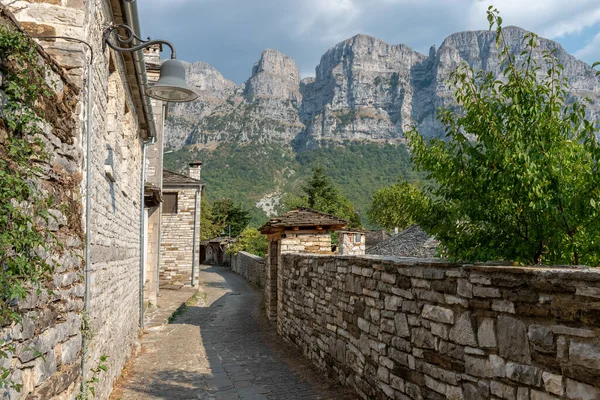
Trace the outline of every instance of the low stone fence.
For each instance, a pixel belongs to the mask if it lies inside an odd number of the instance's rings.
[[[236,254],[229,257],[229,265],[233,271],[242,276],[256,287],[260,289],[264,288],[266,268],[265,259],[244,251],[241,251]]]
[[[545,400],[556,399],[600,399],[600,271],[582,268],[526,268],[507,266],[456,265],[439,260],[388,258],[373,256],[356,257],[285,254],[279,269],[280,288],[277,323],[279,333],[294,344],[321,369],[353,389],[364,399],[485,399],[489,398]]]

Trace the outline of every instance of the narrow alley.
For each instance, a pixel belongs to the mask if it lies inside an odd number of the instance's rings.
[[[111,398],[124,400],[135,399],[249,399],[254,400],[279,399],[284,400],[307,399],[353,399],[357,396],[346,394],[342,388],[323,377],[297,350],[277,336],[274,326],[268,322],[261,307],[261,294],[228,268],[202,266],[200,273],[200,289],[197,302],[176,315],[172,323],[143,335],[141,353],[129,364]]]

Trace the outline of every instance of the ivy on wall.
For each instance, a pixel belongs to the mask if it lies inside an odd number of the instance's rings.
[[[20,32],[0,27],[0,206],[0,328],[9,326],[21,320],[19,304],[31,293],[40,294],[47,290],[45,285],[52,275],[54,264],[49,255],[51,250],[57,249],[60,245],[48,227],[53,217],[49,212],[54,201],[38,183],[42,172],[39,162],[49,159],[40,136],[44,117],[42,101],[51,101],[54,95],[46,81],[46,69],[39,56],[36,45],[26,36]],[[11,370],[0,366],[0,386],[20,390],[20,385],[10,381]],[[10,344],[0,341],[0,359],[9,357],[14,351]]]

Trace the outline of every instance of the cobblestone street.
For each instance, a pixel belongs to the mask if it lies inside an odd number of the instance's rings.
[[[184,312],[177,315],[172,323],[143,335],[141,353],[129,364],[111,398],[116,399],[242,399],[256,400],[277,399],[285,400],[306,399],[353,399],[357,397],[348,394],[325,378],[303,358],[297,350],[278,337],[274,326],[267,321],[261,308],[261,294],[229,269],[225,268],[202,266],[200,273],[200,291],[196,305],[188,306]]]

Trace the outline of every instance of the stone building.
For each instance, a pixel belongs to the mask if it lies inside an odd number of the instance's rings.
[[[366,246],[366,236],[364,231],[359,229],[348,229],[344,230],[338,231],[338,243],[337,250],[340,255],[364,255]]]
[[[200,244],[200,263],[215,265],[219,266],[224,265],[228,262],[227,251],[234,240],[227,236],[218,237],[203,241]]]
[[[283,284],[281,277],[281,255],[287,253],[299,253],[306,252],[311,253],[332,254],[330,232],[342,229],[346,226],[347,222],[337,217],[307,208],[299,208],[290,211],[279,217],[271,219],[259,229],[260,233],[267,235],[269,243],[266,259],[265,296],[265,308],[267,315],[271,320],[275,320],[278,314],[277,305],[277,294],[279,289]]]
[[[191,284],[192,270],[197,272],[200,261],[199,253],[201,197],[204,185],[200,178],[202,162],[194,162],[189,164],[189,176],[163,170],[163,199],[161,229],[160,284]]]
[[[146,146],[146,164],[145,183],[147,195],[145,199],[144,222],[144,249],[143,254],[145,255],[144,294],[145,304],[159,305],[158,293],[159,289],[160,251],[162,214],[161,210],[163,175],[163,134],[164,124],[159,122],[165,121],[168,115],[168,103],[152,99],[151,102],[156,122],[157,134],[153,141]],[[162,47],[159,43],[143,50],[149,83],[158,81],[160,74],[160,54]]]
[[[99,0],[77,1],[65,0],[1,1],[14,16],[16,26],[22,26],[31,36],[66,36],[81,42],[58,39],[40,39],[40,57],[54,72],[57,112],[46,135],[52,151],[47,181],[49,185],[57,181],[62,183],[57,198],[69,203],[71,215],[59,218],[61,232],[70,232],[61,238],[70,252],[61,261],[54,280],[55,299],[42,296],[29,298],[23,323],[14,327],[11,332],[2,331],[2,338],[8,338],[20,350],[1,365],[11,369],[13,381],[24,384],[21,392],[10,391],[3,394],[9,398],[72,399],[79,393],[81,384],[95,376],[99,381],[94,384],[97,399],[107,398],[126,361],[137,347],[143,313],[144,294],[151,299],[156,293],[158,275],[158,243],[160,231],[144,231],[143,204],[146,185],[144,177],[145,155],[151,143],[156,143],[155,160],[148,163],[148,183],[156,189],[161,188],[162,130],[166,109],[161,102],[151,102],[146,94],[149,78],[142,52],[123,53],[104,48],[103,30],[112,24],[128,24],[140,36],[136,0]],[[84,265],[86,235],[90,242],[89,280],[84,279],[86,272]],[[90,224],[86,226],[82,209],[87,195],[91,199]],[[99,365],[101,356],[108,356],[106,372],[95,374],[92,370]],[[160,206],[153,204],[148,210],[147,221],[160,216]],[[89,171],[85,168],[86,160],[85,150],[89,144],[91,151]],[[92,190],[86,193],[86,178],[88,171]],[[143,257],[145,245],[150,255],[145,263]],[[156,190],[154,198],[160,203],[160,192]],[[92,140],[86,139],[88,130]],[[152,240],[142,242],[144,236]]]

